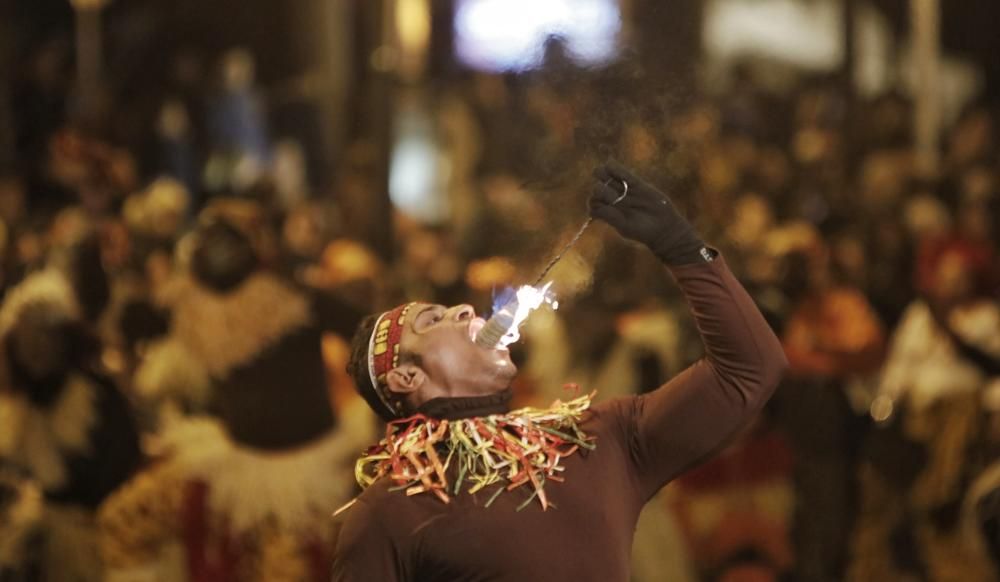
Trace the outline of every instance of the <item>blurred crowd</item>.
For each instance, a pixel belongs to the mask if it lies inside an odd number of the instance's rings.
[[[439,81],[423,94],[442,158],[440,193],[450,210],[447,221],[430,225],[395,211],[392,252],[376,251],[348,225],[347,201],[385,197],[370,140],[350,143],[329,186],[318,186],[308,176],[302,147],[271,133],[267,102],[255,88],[253,56],[239,49],[222,55],[209,80],[186,57],[136,140],[73,122],[68,73],[55,48],[45,46],[27,64],[14,98],[17,164],[0,178],[0,339],[3,343],[0,412],[0,580],[186,579],[195,580],[322,580],[329,565],[334,510],[352,496],[353,458],[379,431],[343,369],[356,318],[408,298],[445,303],[468,302],[487,312],[495,289],[533,278],[586,217],[586,177],[595,163],[611,155],[666,190],[733,267],[783,341],[791,366],[789,376],[761,418],[720,455],[666,488],[648,507],[636,536],[635,580],[989,580],[1000,566],[1000,335],[998,244],[1000,153],[995,104],[972,104],[945,133],[938,171],[926,173],[913,159],[912,104],[901,94],[852,101],[834,80],[804,76],[787,92],[768,91],[740,70],[722,95],[682,95],[625,65],[568,74],[564,65],[520,75],[468,74]],[[606,398],[652,390],[701,356],[700,342],[668,272],[649,254],[596,224],[550,273],[563,306],[533,316],[515,347],[517,404],[548,404],[573,384]]]

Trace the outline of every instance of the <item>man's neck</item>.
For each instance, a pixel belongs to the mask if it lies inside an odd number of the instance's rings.
[[[433,418],[451,420],[496,414],[508,413],[512,392],[509,387],[496,393],[479,396],[447,397],[440,397],[429,400],[417,408],[417,412]]]

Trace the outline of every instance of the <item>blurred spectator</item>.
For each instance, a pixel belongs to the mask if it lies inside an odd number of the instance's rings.
[[[25,470],[39,485],[45,497],[42,561],[45,580],[101,580],[102,565],[96,552],[93,512],[106,496],[128,478],[141,462],[138,437],[128,402],[98,365],[100,346],[92,334],[91,324],[101,309],[100,294],[86,294],[86,259],[70,258],[67,273],[53,267],[30,276],[8,293],[0,313],[0,337],[4,350],[5,387],[0,404],[0,456]]]
[[[991,560],[995,575],[1000,576],[1000,378],[998,374],[994,374],[983,394],[982,404],[986,413],[984,421],[985,429],[985,442],[981,452],[986,460],[985,467],[975,478],[963,503],[963,523],[964,533],[972,539],[972,546]]]
[[[954,578],[985,579],[989,565],[970,551],[966,531],[959,527],[959,511],[974,472],[974,455],[982,431],[981,394],[989,379],[1000,373],[997,363],[1000,358],[1000,312],[995,301],[984,296],[982,285],[983,265],[967,245],[959,242],[925,250],[922,262],[923,297],[910,304],[895,334],[871,414],[878,420],[891,423],[877,432],[867,447],[867,462],[861,469],[862,512],[855,541],[855,558],[850,574],[861,579],[923,575],[935,581]]]
[[[68,90],[71,80],[70,57],[67,44],[59,39],[50,39],[40,43],[29,57],[20,84],[16,88],[13,101],[17,128],[17,151],[23,167],[27,168],[27,177],[39,199],[31,201],[39,208],[54,204],[64,203],[63,193],[43,188],[41,163],[45,158],[49,137],[65,123]]]
[[[26,478],[10,467],[0,466],[0,580],[15,582],[37,579],[38,558],[33,551],[34,541],[41,522],[43,505],[41,493],[36,483]]]
[[[224,55],[220,63],[220,84],[218,91],[210,101],[208,109],[208,129],[211,148],[210,157],[206,171],[210,189],[242,191],[251,185],[262,175],[271,157],[264,105],[255,87],[255,63],[252,55],[246,49],[232,49]]]
[[[169,543],[182,543],[189,580],[328,580],[333,531],[329,516],[351,493],[349,461],[370,437],[373,420],[358,407],[345,407],[339,419],[331,404],[321,348],[321,334],[326,328],[347,334],[361,317],[356,309],[329,295],[304,291],[265,269],[259,247],[223,210],[209,217],[194,235],[188,270],[169,290],[169,304],[173,312],[170,342],[148,356],[136,379],[154,383],[143,390],[175,402],[212,403],[220,420],[201,415],[182,421],[169,414],[161,418],[173,422],[161,428],[158,445],[165,461],[129,482],[103,505],[100,524],[102,554],[111,571],[123,576],[155,571]],[[209,394],[194,394],[192,387],[208,381]],[[187,392],[170,394],[179,387]]]
[[[152,166],[155,174],[171,177],[181,182],[189,192],[199,192],[201,184],[201,162],[192,120],[185,104],[176,98],[163,102],[158,114],[154,136],[154,147]]]
[[[884,340],[882,328],[871,307],[858,289],[840,281],[831,267],[831,251],[817,237],[811,244],[792,254],[788,268],[789,280],[786,284],[793,307],[781,338],[790,364],[787,380],[776,400],[780,422],[789,435],[795,455],[795,476],[798,496],[793,531],[796,547],[796,577],[804,581],[824,581],[841,579],[847,556],[847,545],[854,512],[853,485],[855,454],[859,441],[857,408],[862,414],[869,399],[860,395],[861,405],[852,405],[853,384],[876,370],[881,360]]]

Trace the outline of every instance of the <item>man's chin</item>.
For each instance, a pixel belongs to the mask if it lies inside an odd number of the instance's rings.
[[[516,375],[518,371],[516,366],[510,358],[510,354],[505,350],[495,350],[492,364],[497,378],[507,380],[508,384]]]

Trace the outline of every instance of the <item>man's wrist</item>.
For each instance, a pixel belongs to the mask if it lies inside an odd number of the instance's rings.
[[[673,232],[673,236],[665,236],[649,247],[658,258],[668,266],[681,266],[703,262],[709,262],[715,258],[712,250],[707,248],[703,241],[697,235],[691,227],[680,233]]]

